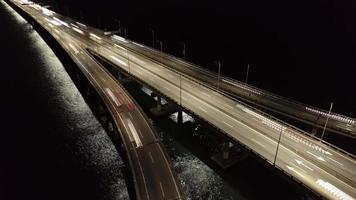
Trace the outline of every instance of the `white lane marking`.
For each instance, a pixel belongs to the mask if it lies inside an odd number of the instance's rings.
[[[125,48],[116,44],[114,44],[114,46],[123,50],[127,50]]]
[[[94,39],[101,40],[102,38],[93,33],[89,33],[90,37],[90,38]]]
[[[201,107],[199,105],[198,107],[199,109],[206,113],[207,113],[207,111]]]
[[[132,120],[133,118],[130,112],[128,112],[129,115]]]
[[[149,152],[149,156],[151,160],[152,163],[154,163],[154,160],[151,152]]]
[[[264,148],[266,148],[266,146],[260,142],[253,138],[251,140],[253,141]]]
[[[115,102],[116,106],[119,106],[120,104],[117,98],[110,89],[111,88],[105,88],[105,90],[112,100]]]
[[[136,142],[136,147],[138,148],[143,146],[141,139],[140,139],[136,130],[130,119],[127,119],[128,125],[132,135],[134,138],[135,144]]]
[[[140,129],[138,129],[138,132],[142,139],[143,138],[144,138]]]
[[[327,158],[338,164],[342,166],[345,166],[343,164],[339,162],[334,159],[330,158],[332,157],[326,156]]]
[[[80,53],[79,52],[77,48],[71,43],[69,43],[70,48],[72,48],[72,49],[75,53],[76,54]]]
[[[296,159],[295,160],[297,164],[298,162],[298,164],[303,166],[312,171],[314,171],[314,170],[305,164],[304,163],[303,161]]]
[[[72,27],[73,30],[83,35],[85,33],[83,31],[75,27]]]
[[[222,122],[232,128],[235,127],[230,124],[224,121],[222,121]]]
[[[114,56],[112,56],[110,57],[118,63],[126,67],[127,65],[127,63],[120,59]]]
[[[318,156],[308,151],[306,151],[307,153],[313,156],[319,160],[326,162],[325,161],[321,156]]]
[[[162,182],[158,183],[160,184],[160,188],[162,193],[163,198],[165,198],[165,194],[163,188]]]
[[[205,92],[203,94],[208,97],[211,98],[211,95],[210,95]]]

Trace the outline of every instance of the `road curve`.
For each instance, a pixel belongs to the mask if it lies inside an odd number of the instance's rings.
[[[147,118],[143,112],[124,88],[87,52],[82,43],[68,34],[62,28],[52,25],[59,22],[54,22],[43,16],[43,12],[39,12],[28,4],[24,4],[18,1],[12,1],[8,4],[20,8],[52,35],[73,60],[101,97],[109,110],[117,128],[125,146],[126,151],[133,176],[136,194],[137,199],[153,200],[164,199],[183,199],[180,182],[177,177],[172,167],[168,157],[160,141],[153,128],[149,123]],[[36,6],[37,8],[42,10],[42,8]]]

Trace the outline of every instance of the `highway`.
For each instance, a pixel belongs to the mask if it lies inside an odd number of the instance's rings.
[[[141,51],[145,51],[146,47],[117,36],[105,36],[102,31],[79,23],[53,12],[49,13],[37,5],[31,4],[22,6],[25,11],[36,17],[36,19],[61,32],[57,37],[65,35],[71,38],[73,43],[80,44],[83,49],[89,49],[112,63],[120,69],[126,71],[134,77],[160,92],[186,109],[208,122],[276,167],[322,196],[329,199],[355,199],[356,193],[356,163],[355,156],[347,153],[310,135],[267,114],[257,110],[235,99],[229,97],[216,91],[212,85],[208,86],[191,76],[189,72],[173,70],[165,64],[133,50],[127,46],[142,47]]]
[[[173,170],[167,155],[154,130],[148,122],[147,118],[142,111],[124,89],[85,49],[82,43],[68,34],[60,27],[55,26],[48,22],[48,18],[45,18],[34,9],[26,5],[22,5],[18,2],[13,1],[16,5],[27,13],[52,35],[59,43],[73,60],[84,74],[104,101],[109,110],[114,121],[119,130],[119,133],[125,145],[130,166],[132,171],[137,199],[183,199],[180,183]]]
[[[141,45],[133,42],[124,42],[119,40],[118,42],[130,50],[143,55],[152,60],[163,64],[171,69],[181,73],[189,74],[190,77],[209,86],[214,86],[216,90],[219,84],[219,91],[227,95],[264,108],[283,115],[320,128],[323,128],[328,117],[329,119],[326,127],[329,131],[353,138],[356,138],[356,119],[335,113],[331,112],[330,114],[325,110],[298,102],[272,93],[224,76],[220,76],[218,84],[218,74],[188,62],[167,54],[161,52],[146,46]]]

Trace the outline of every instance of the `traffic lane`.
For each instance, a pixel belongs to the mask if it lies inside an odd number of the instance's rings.
[[[329,199],[346,199],[353,200],[356,194],[356,190],[352,187],[325,171],[319,168],[319,167],[300,156],[295,154],[288,149],[282,145],[279,149],[276,164],[278,166],[283,170],[293,176],[298,178],[300,180],[304,180],[302,181],[311,188]],[[292,153],[295,156],[291,156]]]
[[[301,133],[299,133],[292,129],[281,124],[278,124],[273,122],[261,115],[226,98],[218,93],[211,91],[208,96],[203,96],[199,94],[208,92],[208,89],[190,81],[186,80],[183,85],[184,85],[183,89],[190,88],[186,91],[191,91],[198,97],[203,100],[220,109],[225,113],[229,113],[233,116],[244,122],[248,125],[267,135],[277,141],[280,133],[282,132],[283,139],[281,142],[288,145],[291,149],[295,149],[299,153],[301,153],[312,161],[339,173],[337,174],[342,176],[347,179],[351,179],[355,183],[356,164],[354,160],[348,157],[320,142],[310,138]],[[247,112],[241,113],[242,109]],[[245,116],[249,114],[249,118]],[[315,152],[318,156],[314,156]],[[225,98],[225,101],[220,100]],[[252,112],[255,115],[251,115]],[[185,84],[189,83],[189,85]],[[255,119],[255,121],[251,120]]]
[[[332,174],[347,182],[355,188],[356,172],[356,162],[348,157],[334,150],[329,148],[325,145],[321,143],[316,141],[312,143],[309,138],[305,136],[292,134],[289,130],[285,130],[287,131],[283,131],[280,143],[302,156]]]
[[[147,144],[152,144],[150,143],[158,142],[159,140],[155,134],[153,132],[147,121],[140,112],[136,109],[133,111],[131,111],[127,112],[129,117],[133,123],[134,126],[136,130],[138,136],[141,138],[143,146]]]
[[[151,143],[153,144],[146,145],[142,148],[136,149],[138,156],[141,161],[146,180],[149,183],[155,183],[146,185],[150,195],[150,198],[151,199],[181,199],[181,198],[177,184],[171,170],[170,165],[167,160],[163,157],[158,155],[162,155],[163,153],[159,144],[160,143]],[[157,166],[165,166],[158,169],[157,171]],[[151,194],[155,195],[153,196]]]

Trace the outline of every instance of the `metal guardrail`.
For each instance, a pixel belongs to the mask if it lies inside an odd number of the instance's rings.
[[[242,82],[238,80],[222,75],[220,75],[221,79],[224,79],[236,84],[240,85],[254,91],[261,93],[261,94],[271,96],[275,98],[282,99],[287,102],[290,103],[298,105],[305,108],[307,107],[313,109],[323,112],[328,113],[328,111],[317,107],[308,105],[280,95],[270,92]],[[203,68],[197,65],[182,59],[176,57],[168,53],[163,53],[157,50],[147,46],[143,45],[138,45],[142,48],[145,48],[149,50],[164,59],[165,58],[179,62],[185,65],[186,66],[193,68],[206,74],[210,76],[217,77],[217,73],[208,69]],[[332,112],[331,111],[330,115],[334,115],[338,117],[347,119],[351,121],[356,121],[356,118],[354,118],[340,114]],[[129,43],[136,45],[137,45],[137,43],[130,40],[126,39]]]
[[[129,51],[133,52],[145,57],[146,58],[155,63],[164,67],[173,72],[194,82],[204,86],[217,92],[229,99],[234,101],[252,110],[257,113],[269,118],[270,119],[276,121],[282,125],[287,127],[297,132],[305,135],[317,141],[317,143],[311,140],[309,141],[317,145],[320,141],[324,144],[354,159],[356,159],[356,156],[332,144],[325,141],[326,140],[321,140],[317,137],[292,125],[289,124],[271,115],[257,109],[245,103],[240,100],[227,95],[216,88],[209,85],[204,82],[198,80],[194,78],[191,78],[188,74],[188,76],[174,69],[168,67],[159,62],[131,49],[127,48],[125,43],[126,50]],[[134,44],[136,43],[126,39],[129,45],[130,44]],[[133,63],[139,65],[131,60],[129,61]],[[166,79],[167,81],[172,83],[173,84],[172,82]],[[145,47],[148,48],[150,47]]]

